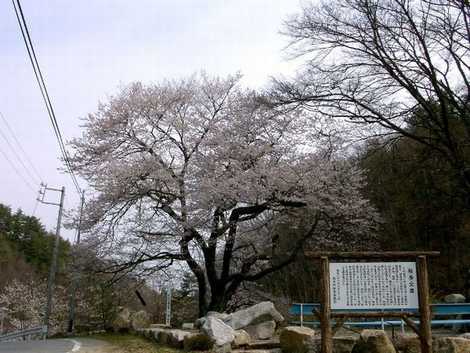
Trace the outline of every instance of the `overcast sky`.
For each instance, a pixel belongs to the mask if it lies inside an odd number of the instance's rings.
[[[290,74],[294,71],[295,63],[287,61],[282,51],[287,39],[279,34],[286,16],[300,10],[300,0],[123,0],[22,0],[21,2],[61,130],[66,140],[80,135],[80,118],[96,110],[97,103],[116,91],[119,86],[134,81],[150,82],[186,76],[203,69],[210,74],[225,76],[239,71],[244,75],[243,83],[252,87],[263,87],[271,75]],[[66,186],[66,208],[77,207],[78,198],[69,177],[60,172],[59,151],[20,33],[11,1],[0,1],[0,111],[11,127],[23,148],[38,170],[42,180],[52,187]],[[0,133],[0,202],[31,215],[35,207],[39,179],[33,175],[29,177]],[[57,207],[39,204],[34,214],[51,230],[55,229]],[[15,142],[4,122],[0,118],[0,130],[13,146]],[[4,153],[16,166],[21,178],[6,159]],[[58,195],[49,194],[49,199],[58,199]],[[28,186],[23,178],[28,180],[32,187]],[[65,232],[69,239],[72,232]]]

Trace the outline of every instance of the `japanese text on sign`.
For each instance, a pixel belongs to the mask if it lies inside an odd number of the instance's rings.
[[[418,308],[417,278],[416,271],[416,264],[413,262],[389,262],[369,263],[330,263],[330,282],[331,304],[331,309],[387,309]]]

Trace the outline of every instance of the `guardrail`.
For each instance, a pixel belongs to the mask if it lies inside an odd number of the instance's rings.
[[[13,340],[21,337],[26,338],[26,337],[31,338],[31,336],[36,335],[41,335],[44,340],[46,338],[47,328],[46,326],[37,326],[39,327],[35,327],[17,331],[9,333],[2,335],[0,335],[0,342],[3,341]]]

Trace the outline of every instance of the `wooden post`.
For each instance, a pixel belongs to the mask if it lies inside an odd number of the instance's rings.
[[[332,353],[332,329],[330,320],[331,316],[330,301],[330,295],[329,272],[329,261],[328,257],[321,257],[321,323],[321,343],[322,353]]]
[[[424,353],[432,353],[432,342],[431,319],[431,314],[429,302],[429,287],[427,265],[427,261],[426,256],[418,256],[417,260],[418,290],[419,300],[420,322],[420,330],[421,352]]]

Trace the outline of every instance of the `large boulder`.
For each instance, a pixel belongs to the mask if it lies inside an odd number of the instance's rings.
[[[207,317],[202,326],[201,329],[202,332],[211,338],[211,340],[216,346],[221,347],[227,344],[231,344],[234,340],[235,336],[235,332],[233,328],[227,325],[219,319],[213,316]]]
[[[245,330],[241,329],[240,330],[236,330],[235,333],[234,341],[232,342],[232,346],[236,347],[240,347],[248,345],[251,341],[251,337]]]
[[[470,340],[462,337],[442,337],[444,338],[439,338],[433,341],[433,353],[470,353]]]
[[[464,295],[456,293],[452,294],[450,294],[444,297],[444,302],[447,303],[464,303],[466,299]]]
[[[391,341],[385,331],[381,330],[364,330],[361,333],[360,341],[359,339],[353,348],[352,353],[397,353]]]
[[[250,336],[251,337],[256,340],[264,340],[271,339],[274,335],[276,327],[276,323],[273,321],[266,321],[255,325],[251,325],[244,328],[244,329]]]
[[[235,330],[244,328],[248,326],[253,325],[267,321],[281,322],[285,320],[283,317],[275,308],[273,302],[265,301],[267,302],[262,302],[242,310],[240,310],[228,315],[223,321]]]
[[[281,330],[279,338],[281,347],[283,353],[306,353],[313,350],[311,349],[316,346],[315,331],[309,328],[305,327],[292,326],[288,326]]]
[[[123,332],[128,331],[131,327],[131,311],[127,308],[123,307],[119,307],[115,318],[112,323],[112,327],[114,332]]]
[[[207,312],[206,316],[202,317],[197,319],[194,324],[194,328],[199,329],[200,329],[208,317],[214,317],[223,321],[229,316],[227,313],[221,313],[214,311],[211,311]]]
[[[130,316],[130,320],[132,329],[136,330],[144,328],[149,327],[150,323],[151,322],[150,317],[146,311],[141,310],[133,313]]]

